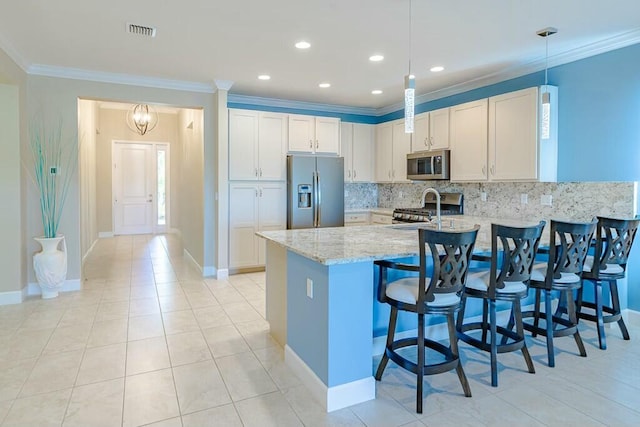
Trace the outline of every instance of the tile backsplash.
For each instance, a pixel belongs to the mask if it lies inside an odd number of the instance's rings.
[[[345,184],[345,209],[353,209],[377,207],[385,208],[408,207],[419,207],[422,193],[427,187],[433,187],[442,192],[462,192],[464,196],[464,206],[465,214],[477,216],[494,216],[513,218],[569,218],[587,220],[596,215],[626,218],[635,215],[635,202],[636,182],[573,182],[551,183],[453,183],[446,181],[430,181],[401,184]],[[541,197],[551,195],[552,206],[541,205]],[[524,205],[521,200],[525,193],[528,202]],[[486,193],[486,201],[482,201],[481,196],[482,192]]]

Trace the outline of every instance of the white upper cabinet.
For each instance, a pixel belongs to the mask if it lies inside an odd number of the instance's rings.
[[[408,182],[406,175],[406,157],[411,148],[411,135],[404,132],[404,120],[397,120],[395,121],[381,124],[376,126],[375,175],[376,182]]]
[[[340,120],[336,118],[317,117],[302,115],[289,115],[289,146],[288,148],[290,152],[297,152],[337,154],[340,152]]]
[[[487,99],[475,101],[450,107],[450,136],[451,154],[450,175],[451,181],[487,181],[487,138],[488,104]]]
[[[495,181],[541,181],[556,182],[557,175],[557,88],[550,86],[545,88],[551,93],[551,100],[550,109],[552,117],[546,116],[551,120],[549,133],[545,135],[540,131],[543,123],[543,106],[541,102],[541,90],[535,87],[508,93],[489,98],[488,155],[489,179]]]
[[[427,151],[431,150],[448,149],[450,144],[449,138],[450,136],[450,115],[449,108],[444,108],[419,114],[415,116],[414,131],[412,138],[412,152]]]
[[[544,181],[553,182],[557,180],[557,88],[548,85],[547,89],[551,94],[550,112],[546,116],[550,123],[548,135],[542,135],[541,130],[544,116],[540,90],[536,87],[516,91],[456,106],[451,107],[451,160],[450,175],[452,181]]]
[[[286,159],[287,119],[286,114],[231,109],[229,113],[229,180],[272,180],[277,181],[286,179]]]
[[[347,123],[341,122],[341,142],[342,154],[344,158],[345,176],[344,175],[345,182],[373,182],[374,178],[374,126],[366,124]]]

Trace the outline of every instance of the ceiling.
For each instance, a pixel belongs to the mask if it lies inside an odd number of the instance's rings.
[[[411,71],[416,77],[416,94],[433,97],[475,84],[486,84],[545,68],[545,40],[535,32],[551,25],[559,32],[548,39],[549,64],[554,65],[631,44],[640,42],[640,1],[636,0],[443,0],[411,0],[411,55],[409,45],[409,0],[231,0],[227,1],[197,0],[162,2],[155,0],[111,0],[104,2],[81,0],[21,0],[3,2],[0,18],[0,46],[29,73],[51,75],[95,75],[97,79],[140,82],[143,77],[150,85],[179,86],[183,84],[212,91],[216,80],[232,81],[231,94],[378,109],[403,102],[403,77],[408,73],[411,56]],[[157,28],[155,39],[126,33],[127,22]],[[294,42],[307,40],[312,46],[306,50],[295,49]],[[384,55],[384,61],[373,63],[367,59],[375,53]],[[444,71],[435,74],[428,70],[435,65],[445,66]],[[270,74],[270,81],[257,80],[258,74]],[[318,88],[320,82],[331,82],[331,88]],[[373,89],[383,90],[381,95],[370,94]]]

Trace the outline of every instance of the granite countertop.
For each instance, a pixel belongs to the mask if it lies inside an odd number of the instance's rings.
[[[412,256],[416,256],[419,252],[417,233],[417,227],[428,227],[429,223],[406,223],[404,224],[359,226],[271,231],[263,231],[256,234],[305,257],[325,265],[342,264]],[[474,224],[480,224],[480,229],[476,244],[476,251],[489,251],[491,247],[490,223],[496,223],[514,226],[529,226],[537,224],[537,220],[504,219],[485,217],[463,216],[443,217],[443,231],[448,229],[452,220],[455,230],[463,230],[472,228]],[[548,233],[546,228],[542,240],[548,240]]]

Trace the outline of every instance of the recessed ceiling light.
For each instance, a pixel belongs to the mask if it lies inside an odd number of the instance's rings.
[[[439,72],[444,70],[444,67],[442,66],[435,66],[429,69],[431,70],[429,71],[434,72]]]
[[[370,62],[371,61],[374,62],[378,62],[383,60],[384,58],[384,56],[379,54],[375,54],[369,57]]]
[[[328,88],[332,85],[330,83],[326,83],[327,82],[323,83],[320,83],[319,86],[321,88]]]
[[[270,80],[271,77],[268,75],[260,75],[259,74],[258,79],[263,80]]]
[[[373,90],[370,92],[374,95],[379,95],[383,93],[383,91],[378,89],[374,90]]]
[[[307,49],[311,46],[309,42],[305,41],[300,41],[295,44],[295,46],[296,48],[301,49]]]

